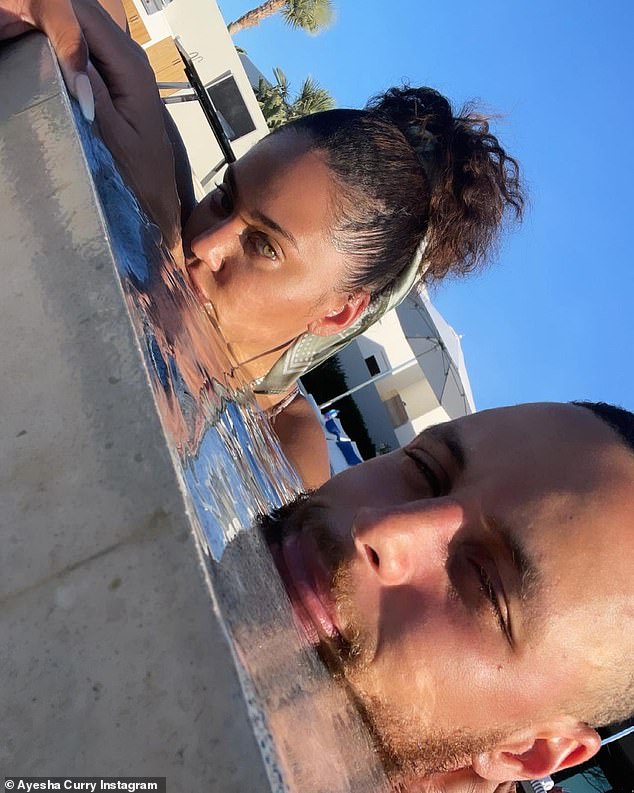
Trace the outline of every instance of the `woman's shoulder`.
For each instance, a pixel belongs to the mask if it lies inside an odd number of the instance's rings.
[[[322,425],[311,404],[301,394],[297,394],[272,420],[272,424],[286,457],[299,474],[306,489],[313,489],[318,487],[330,478],[330,468],[327,445]]]

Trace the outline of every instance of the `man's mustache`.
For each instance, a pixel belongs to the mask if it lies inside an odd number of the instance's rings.
[[[259,514],[255,520],[256,526],[269,546],[281,543],[284,539],[292,534],[301,530],[301,518],[298,514],[309,499],[312,493],[304,492],[299,494],[291,501],[266,513]]]
[[[330,589],[334,594],[339,607],[346,615],[352,614],[350,606],[352,583],[348,561],[349,552],[335,536],[324,519],[324,507],[314,500],[311,493],[301,493],[291,502],[258,517],[257,524],[270,548],[280,544],[287,538],[304,530],[310,533],[330,574]],[[322,639],[316,648],[323,662],[333,677],[341,680],[345,678],[345,671],[363,666],[366,654],[361,631],[356,627],[354,616],[350,615],[345,636],[340,633],[335,637]]]

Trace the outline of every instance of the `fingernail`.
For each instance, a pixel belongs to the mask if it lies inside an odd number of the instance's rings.
[[[90,123],[94,122],[95,113],[93,92],[88,75],[79,73],[76,77],[74,85],[75,89],[75,94],[79,103],[84,118]]]

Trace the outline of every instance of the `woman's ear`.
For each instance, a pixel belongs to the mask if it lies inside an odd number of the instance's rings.
[[[472,757],[472,766],[478,775],[485,779],[494,781],[539,779],[564,769],[584,762],[592,757],[599,750],[601,739],[596,731],[584,723],[570,721],[555,724],[529,734],[525,733],[509,740],[502,742],[491,750]]]
[[[361,315],[367,306],[371,297],[370,293],[364,290],[360,290],[358,292],[349,295],[344,303],[338,307],[331,309],[321,318],[309,324],[307,330],[314,335],[327,336],[337,334],[355,322]]]

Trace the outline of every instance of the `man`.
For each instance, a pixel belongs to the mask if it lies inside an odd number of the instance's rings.
[[[589,759],[599,748],[598,726],[629,717],[634,709],[634,674],[631,661],[634,638],[634,414],[606,404],[530,404],[483,412],[428,429],[405,448],[343,472],[314,493],[264,523],[267,538],[298,618],[330,667],[348,689],[374,735],[394,782],[410,790],[414,780],[433,779],[437,786],[539,778]]]

